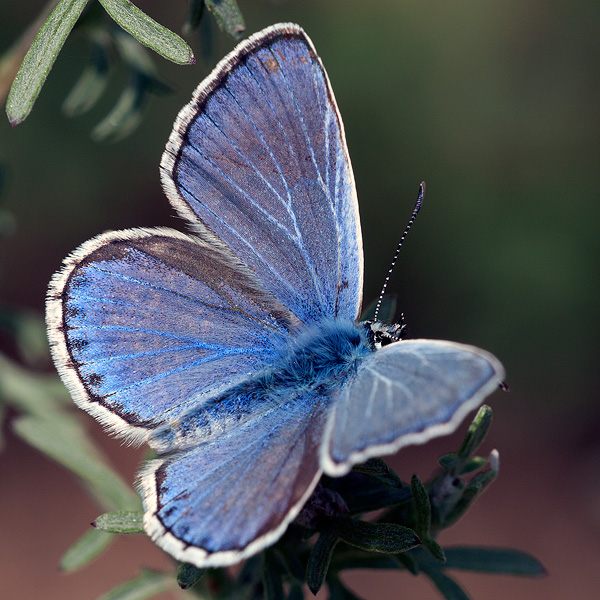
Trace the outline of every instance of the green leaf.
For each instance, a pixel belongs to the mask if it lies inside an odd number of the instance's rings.
[[[134,37],[142,44],[150,48],[165,58],[177,64],[194,64],[195,60],[192,50],[184,40],[174,33],[154,20],[127,0],[99,0],[109,15],[126,31]]]
[[[330,566],[330,572],[336,572],[349,569],[371,569],[386,570],[404,568],[404,564],[399,561],[397,557],[409,555],[406,553],[401,553],[394,555],[367,552],[354,547],[343,547],[335,552],[332,558]]]
[[[447,562],[445,568],[457,569],[499,574],[533,576],[545,575],[546,571],[542,564],[533,556],[514,550],[508,549],[477,547],[453,547],[446,549]]]
[[[264,596],[265,600],[285,600],[285,596],[281,574],[277,563],[274,559],[273,551],[269,549],[263,553],[263,562],[262,579],[264,590]]]
[[[484,457],[478,456],[473,456],[462,464],[458,472],[459,475],[467,474],[477,470],[483,467],[487,463],[488,459]]]
[[[450,453],[439,457],[438,461],[441,467],[447,471],[451,471],[456,468],[460,461],[457,453]]]
[[[144,112],[146,96],[146,91],[143,86],[139,86],[132,83],[126,86],[112,109],[101,122],[96,125],[92,131],[91,136],[94,141],[107,141],[116,142],[126,137],[134,131],[139,125],[142,120]]]
[[[342,540],[351,545],[371,552],[394,553],[403,552],[421,544],[421,540],[412,529],[393,523],[377,523],[357,520],[347,517],[337,517],[331,520],[333,530]]]
[[[205,575],[206,571],[205,569],[201,569],[189,563],[180,563],[177,573],[177,583],[181,589],[185,590],[194,586]]]
[[[373,477],[379,481],[391,487],[402,487],[404,484],[397,474],[389,467],[385,461],[380,458],[371,458],[362,464],[356,465],[352,471]]]
[[[60,568],[66,572],[72,572],[86,565],[104,551],[114,538],[113,534],[96,529],[90,528],[65,552],[60,561]]]
[[[70,401],[65,387],[56,375],[42,375],[23,368],[0,353],[0,397],[4,403],[12,406],[22,413],[35,414],[41,417],[62,414],[64,405]]]
[[[100,505],[108,510],[126,510],[139,509],[140,501],[138,497],[108,465],[101,454],[91,443],[77,420],[64,412],[59,418],[43,418],[32,416],[20,417],[13,422],[13,429],[23,440],[77,475],[83,480],[92,496]]]
[[[392,470],[388,476],[378,475],[367,475],[357,471],[353,471],[343,478],[327,479],[324,485],[340,494],[346,502],[350,514],[363,513],[405,503],[409,504],[412,498],[410,487],[399,480]]]
[[[337,577],[331,577],[333,578],[328,578],[327,583],[330,593],[329,600],[363,600],[346,587],[345,587]]]
[[[311,551],[307,566],[306,582],[311,592],[316,595],[321,588],[325,580],[335,547],[340,540],[334,532],[328,530],[322,532],[316,542]]]
[[[299,584],[293,584],[290,586],[290,590],[288,596],[287,595],[287,600],[303,600],[304,596],[302,588]]]
[[[144,570],[138,577],[114,588],[96,600],[144,600],[160,594],[174,589],[174,580],[172,576],[148,570]]]
[[[139,511],[116,511],[100,515],[91,525],[101,530],[112,533],[127,534],[140,534],[145,533],[143,525],[143,512]]]
[[[417,562],[412,555],[411,552],[407,552],[403,553],[399,553],[396,558],[401,565],[409,571],[412,575],[418,575],[420,571],[419,566]]]
[[[441,524],[441,528],[446,528],[458,521],[479,496],[486,488],[497,476],[498,471],[491,468],[487,470],[476,474],[466,486],[461,496],[454,506],[444,517]]]
[[[427,537],[429,534],[431,519],[431,505],[427,491],[418,477],[415,473],[411,480],[411,486],[415,507],[415,530],[419,535]]]
[[[11,87],[6,104],[6,110],[9,120],[13,126],[19,124],[28,116],[53,65],[59,52],[77,20],[89,0],[61,0],[41,27],[24,59]]]
[[[182,28],[185,35],[189,35],[190,33],[198,28],[202,20],[205,10],[205,4],[204,0],[190,0],[187,19]]]
[[[483,441],[492,423],[492,409],[487,405],[482,405],[472,422],[466,435],[463,443],[457,455],[463,459],[472,456]]]
[[[69,93],[63,103],[62,109],[66,116],[73,117],[83,114],[92,108],[100,98],[109,83],[109,55],[110,37],[106,31],[97,29],[91,34],[93,47],[90,61],[75,85]]]
[[[430,579],[446,600],[469,600],[469,598],[462,588],[452,579],[437,569],[423,566],[422,570]]]
[[[220,29],[235,39],[239,39],[245,29],[245,23],[241,12],[235,0],[205,0],[206,7],[213,15]]]

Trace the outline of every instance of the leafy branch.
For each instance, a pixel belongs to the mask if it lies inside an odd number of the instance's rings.
[[[114,49],[131,70],[130,82],[112,112],[93,132],[94,139],[119,139],[132,131],[141,119],[141,109],[148,93],[169,89],[159,79],[150,60],[145,54],[144,46],[168,60],[182,65],[195,63],[195,57],[189,45],[179,36],[153,19],[127,0],[50,0],[36,21],[0,60],[0,97],[8,96],[6,104],[7,117],[13,126],[22,122],[29,115],[62,47],[77,24],[85,33],[92,46],[92,58],[82,77],[67,99],[64,109],[67,114],[72,116],[90,109],[100,96],[106,84],[110,53]],[[235,0],[190,0],[189,18],[184,28],[188,34],[199,26],[206,8],[212,14],[220,28],[235,39],[239,38],[244,30],[244,20]],[[124,33],[131,37],[126,42]]]

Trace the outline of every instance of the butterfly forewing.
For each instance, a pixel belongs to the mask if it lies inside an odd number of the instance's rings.
[[[237,264],[228,253],[173,230],[135,230],[105,234],[86,243],[66,260],[64,269],[55,276],[50,289],[48,303],[48,327],[54,359],[66,384],[80,405],[118,433],[134,440],[145,439],[148,430],[172,421],[179,415],[225,387],[233,384],[272,361],[296,318],[260,287],[250,271]]]
[[[362,290],[362,246],[356,194],[343,128],[327,76],[310,40],[301,29],[293,25],[279,25],[267,29],[239,45],[197,89],[191,102],[180,112],[161,164],[163,183],[170,199],[179,212],[189,219],[199,234],[210,239],[215,235],[232,249],[242,261],[252,268],[263,284],[302,321],[309,323],[328,317],[356,318],[360,307]]]

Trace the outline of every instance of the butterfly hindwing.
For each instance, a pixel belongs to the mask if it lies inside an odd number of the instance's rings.
[[[48,296],[47,319],[53,357],[65,382],[78,404],[116,432],[134,441],[146,440],[149,431],[172,420],[207,397],[235,383],[271,361],[296,321],[294,317],[260,286],[250,271],[236,262],[228,252],[173,230],[164,229],[140,230],[106,233],[87,242],[65,260],[65,266],[53,279]]]
[[[197,89],[191,102],[180,112],[161,163],[163,184],[172,203],[201,236],[211,240],[216,236],[253,270],[264,285],[303,322],[314,322],[326,317],[356,318],[360,307],[363,275],[362,244],[355,187],[342,124],[330,84],[323,66],[306,34],[297,25],[281,24],[266,29],[240,44]]]
[[[415,339],[389,344],[362,361],[354,377],[348,379],[340,390],[332,411],[322,449],[321,460],[324,471],[329,475],[338,476],[345,474],[355,465],[373,456],[392,453],[406,445],[423,443],[434,437],[450,433],[457,427],[464,417],[497,388],[504,374],[503,367],[493,355],[478,348],[451,342]]]
[[[145,510],[145,528],[158,545],[180,560],[204,567],[232,564],[256,552],[275,541],[300,510],[317,483],[321,473],[318,455],[325,422],[327,399],[314,393],[297,393],[254,419],[218,435],[204,443],[148,464],[140,478]]]

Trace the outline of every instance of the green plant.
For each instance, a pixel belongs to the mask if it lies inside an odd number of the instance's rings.
[[[62,108],[67,116],[77,116],[90,109],[97,102],[108,83],[111,63],[116,55],[129,69],[129,81],[113,109],[92,132],[93,139],[115,141],[128,135],[140,123],[149,94],[165,92],[168,88],[158,75],[146,47],[168,60],[182,65],[195,63],[195,57],[190,47],[182,38],[154,20],[130,2],[121,0],[50,0],[36,21],[5,54],[0,61],[0,99],[8,93],[6,110],[9,121],[14,125],[21,123],[29,114],[63,45],[76,25],[92,48],[88,65],[66,99]],[[235,39],[240,37],[245,27],[243,18],[235,0],[190,0],[189,16],[183,28],[187,34],[198,28],[203,20],[205,9],[212,14],[220,29]]]

